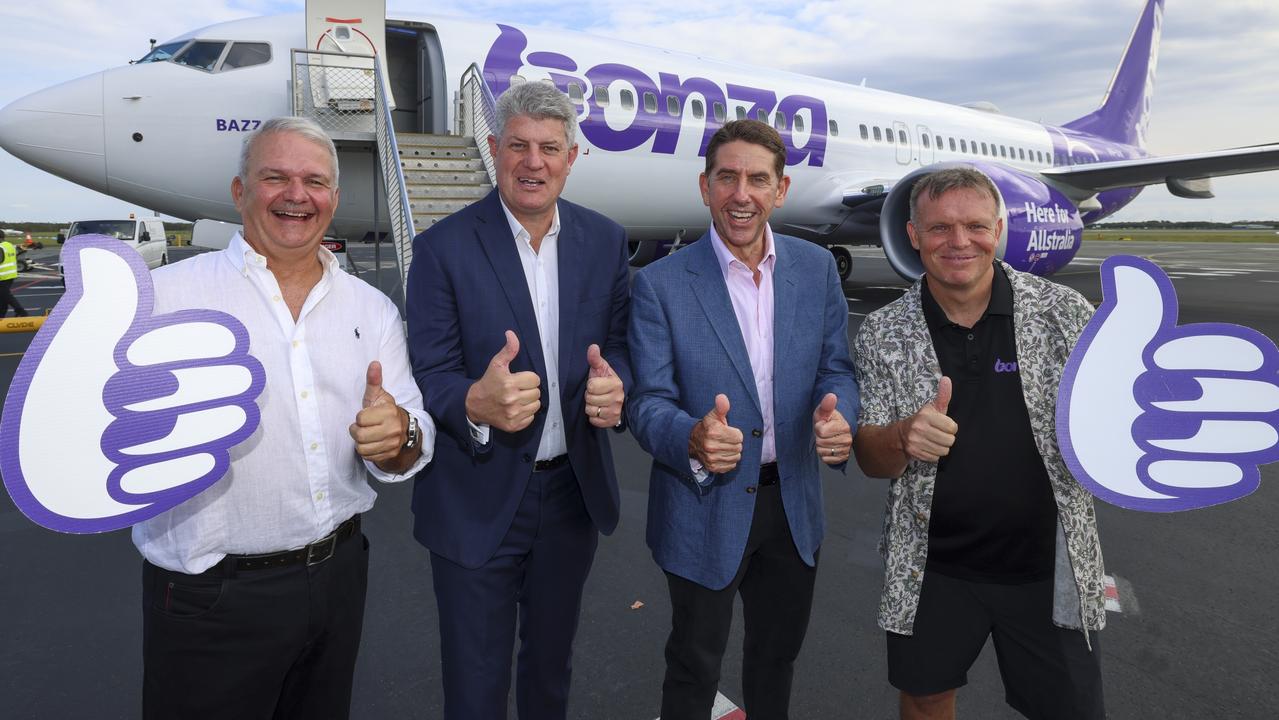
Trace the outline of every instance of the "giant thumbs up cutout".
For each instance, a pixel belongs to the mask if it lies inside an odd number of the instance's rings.
[[[1250,494],[1259,486],[1259,465],[1279,460],[1279,351],[1269,338],[1250,328],[1216,322],[1177,326],[1178,304],[1171,280],[1152,262],[1131,256],[1112,256],[1101,265],[1103,303],[1081,336],[1069,360],[1060,385],[1056,423],[1062,457],[1077,480],[1095,496],[1124,508],[1161,512],[1184,510],[1224,503]]]
[[[255,401],[266,379],[260,363],[248,353],[249,333],[233,316],[210,310],[187,310],[154,316],[151,277],[139,254],[124,244],[102,235],[87,235],[68,240],[63,252],[66,292],[31,343],[12,380],[0,422],[0,471],[16,506],[34,522],[54,530],[79,533],[107,531],[126,527],[172,508],[209,487],[228,470],[230,449],[251,435],[261,419]]]

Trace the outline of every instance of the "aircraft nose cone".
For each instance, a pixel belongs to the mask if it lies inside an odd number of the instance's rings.
[[[29,164],[76,183],[101,191],[106,191],[106,166],[104,153],[103,78],[100,72],[30,94],[11,103],[0,110],[0,147]]]

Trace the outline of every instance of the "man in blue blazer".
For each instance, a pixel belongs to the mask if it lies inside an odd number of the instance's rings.
[[[712,710],[736,594],[742,596],[745,633],[742,677],[745,712],[753,720],[787,718],[793,666],[807,628],[823,525],[820,461],[842,469],[848,460],[859,403],[848,348],[846,303],[831,253],[813,244],[770,232],[768,216],[784,202],[790,179],[783,174],[786,152],[778,132],[764,123],[748,120],[726,123],[709,142],[700,187],[714,223],[700,240],[635,275],[629,336],[636,379],[627,408],[633,434],[654,459],[650,480],[647,539],[656,560],[667,574],[674,622],[667,644],[661,715],[663,720],[705,719]]]
[[[558,198],[576,155],[576,109],[565,95],[547,83],[531,82],[512,87],[498,99],[495,134],[487,139],[496,161],[497,190],[418,236],[406,287],[409,350],[414,373],[439,432],[434,464],[417,476],[414,492],[415,536],[429,549],[439,614],[446,719],[460,720],[505,718],[518,613],[517,709],[521,720],[566,718],[572,651],[582,592],[601,533],[610,534],[618,522],[619,497],[608,439],[609,431],[622,426],[624,391],[632,385],[626,335],[629,302],[626,242],[623,228],[603,216]]]

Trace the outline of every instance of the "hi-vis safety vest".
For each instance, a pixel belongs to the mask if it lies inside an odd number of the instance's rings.
[[[18,275],[17,258],[17,252],[15,246],[10,242],[6,240],[0,242],[0,252],[3,252],[3,258],[0,262],[0,281],[15,279]]]

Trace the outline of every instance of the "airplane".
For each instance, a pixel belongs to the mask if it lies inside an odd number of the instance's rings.
[[[418,15],[385,17],[384,57],[379,58],[393,102],[391,117],[406,183],[402,191],[419,229],[488,192],[487,143],[469,138],[494,98],[513,83],[546,80],[566,92],[579,110],[579,154],[564,196],[606,214],[627,227],[638,266],[700,236],[709,218],[690,181],[703,169],[705,147],[716,128],[729,119],[752,117],[774,124],[784,140],[792,186],[785,205],[772,216],[775,229],[830,247],[845,280],[853,264],[847,245],[881,245],[892,268],[907,280],[921,276],[923,267],[905,232],[910,189],[921,174],[955,162],[977,167],[991,177],[1000,192],[1004,227],[996,254],[1014,267],[1047,276],[1067,265],[1079,249],[1083,228],[1118,211],[1150,184],[1164,183],[1175,196],[1211,198],[1210,177],[1279,169],[1279,143],[1157,158],[1145,151],[1164,2],[1147,0],[1099,108],[1059,127],[1007,117],[987,103],[958,106],[798,74],[742,65],[564,30]],[[0,109],[0,147],[30,164],[91,189],[176,217],[238,222],[227,187],[237,168],[241,136],[268,118],[293,113],[299,96],[324,112],[369,113],[367,102],[332,83],[319,98],[313,67],[300,72],[290,50],[308,46],[302,14],[254,18],[211,25],[160,43],[138,61],[35,92]],[[389,215],[374,183],[380,172],[370,144],[337,132],[343,198],[330,232],[339,237],[360,239]],[[351,20],[332,18],[328,47],[347,48],[333,38],[364,34]],[[411,250],[406,238],[398,248],[404,273]],[[335,72],[327,56],[319,72]]]

